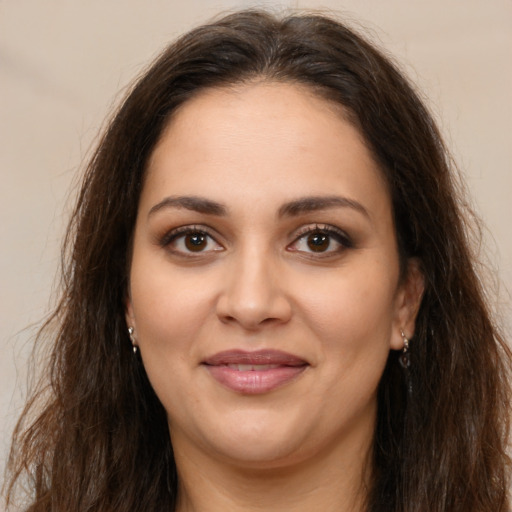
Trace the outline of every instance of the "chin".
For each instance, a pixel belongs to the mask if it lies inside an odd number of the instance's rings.
[[[290,414],[283,418],[283,413],[276,411],[249,411],[245,410],[239,414],[234,414],[228,419],[224,416],[217,424],[206,432],[203,430],[202,441],[209,446],[209,450],[215,452],[221,458],[230,460],[232,464],[254,468],[269,468],[282,467],[296,462],[303,458],[305,454],[304,447],[308,445],[308,440],[311,436],[312,426]]]
[[[306,458],[300,445],[297,446],[289,440],[275,439],[270,436],[264,439],[251,438],[243,437],[237,440],[230,439],[226,444],[223,443],[216,446],[219,451],[219,455],[223,458],[229,460],[231,464],[249,469],[268,469],[281,468],[295,464]]]

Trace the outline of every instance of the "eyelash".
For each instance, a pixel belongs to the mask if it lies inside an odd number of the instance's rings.
[[[308,252],[302,251],[310,257],[319,258],[325,258],[330,257],[344,251],[344,250],[353,248],[354,244],[350,237],[343,231],[335,226],[324,224],[316,224],[313,226],[306,226],[297,233],[294,241],[288,247],[298,244],[300,241],[308,236],[316,234],[324,235],[335,241],[340,246],[334,250],[320,251],[316,253],[313,251]],[[330,246],[331,241],[329,241]]]
[[[286,246],[290,252],[299,252],[314,258],[326,258],[338,254],[343,251],[354,247],[352,240],[345,232],[334,226],[323,224],[316,224],[313,226],[309,225],[302,228],[296,233],[293,242]],[[198,235],[206,237],[222,247],[213,235],[203,226],[197,226],[196,225],[179,227],[165,234],[159,241],[159,245],[164,248],[169,248],[172,243],[187,235]],[[292,246],[297,244],[306,237],[314,234],[325,235],[336,242],[340,247],[334,250],[318,251],[301,251],[297,249],[291,249]],[[186,257],[194,257],[194,251],[184,251],[169,249],[176,254]],[[203,254],[218,250],[223,250],[223,248],[206,251],[197,251],[197,255]],[[329,239],[329,247],[331,242]]]
[[[196,226],[184,226],[174,229],[163,236],[159,243],[162,247],[167,248],[174,242],[175,242],[182,237],[184,238],[187,235],[199,235],[204,236],[212,240],[217,244],[220,245],[204,226]],[[193,250],[188,253],[179,251],[172,251],[181,255],[187,254],[188,256],[193,255]],[[198,254],[202,252],[204,251],[198,251]]]

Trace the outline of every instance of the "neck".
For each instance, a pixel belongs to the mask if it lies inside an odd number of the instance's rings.
[[[210,457],[193,446],[188,446],[186,450],[175,449],[175,455],[179,479],[178,501],[177,512],[257,512],[277,510],[281,512],[304,512],[314,510],[325,512],[364,512],[367,492],[371,478],[370,450],[371,444],[368,436],[360,435],[358,440],[351,438],[341,445],[324,447],[321,453],[301,461],[288,464],[278,461],[264,467],[252,467],[247,464],[233,464]]]

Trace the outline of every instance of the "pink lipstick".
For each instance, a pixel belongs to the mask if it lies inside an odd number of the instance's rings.
[[[251,352],[239,350],[231,350],[218,353],[204,361],[203,364],[212,377],[224,386],[234,391],[245,394],[260,394],[267,393],[286,384],[296,378],[307,368],[308,364],[305,360],[284,352],[273,350],[263,350]]]

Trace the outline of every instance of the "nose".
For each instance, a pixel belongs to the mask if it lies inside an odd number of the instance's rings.
[[[269,325],[276,325],[283,324],[289,321],[292,315],[292,305],[285,291],[286,287],[285,278],[272,256],[255,251],[247,251],[235,258],[226,270],[228,275],[216,305],[218,318],[224,323],[237,324],[245,330],[254,331]]]

